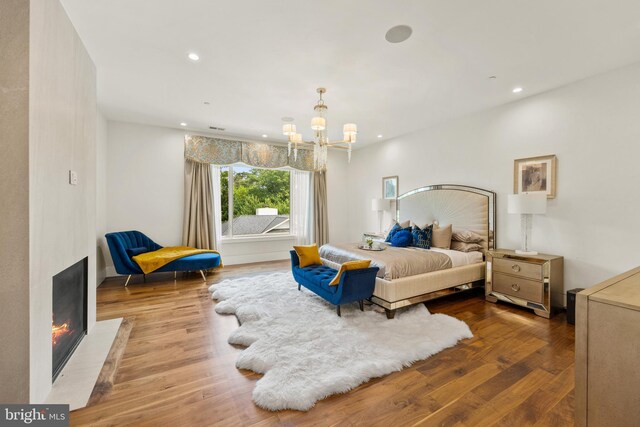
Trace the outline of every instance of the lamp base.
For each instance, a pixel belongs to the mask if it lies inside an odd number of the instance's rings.
[[[531,251],[515,250],[515,253],[519,255],[536,255],[539,253],[536,251]]]

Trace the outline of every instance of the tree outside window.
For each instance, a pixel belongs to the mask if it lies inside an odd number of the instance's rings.
[[[223,236],[288,234],[289,230],[290,196],[290,171],[264,169],[242,166],[221,167],[220,196]],[[232,206],[228,203],[232,195]],[[232,213],[232,221],[230,222],[230,213]]]

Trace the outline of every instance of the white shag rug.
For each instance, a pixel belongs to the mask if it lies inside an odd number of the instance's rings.
[[[431,314],[423,304],[397,311],[395,318],[389,321],[383,313],[365,305],[365,312],[361,312],[356,303],[341,306],[342,317],[337,316],[335,307],[303,287],[300,292],[290,272],[265,275],[224,281],[209,288],[213,298],[219,301],[215,308],[218,314],[236,314],[241,324],[228,339],[228,343],[248,346],[241,353],[236,363],[237,368],[246,369],[265,375],[257,382],[252,398],[259,407],[273,411],[287,409],[306,411],[313,407],[315,402],[333,394],[346,392],[371,379],[400,370],[456,344],[459,340],[472,337],[471,331],[464,322],[443,314]]]

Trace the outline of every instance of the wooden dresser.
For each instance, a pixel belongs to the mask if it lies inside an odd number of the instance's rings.
[[[575,394],[576,426],[638,426],[640,422],[640,267],[578,293],[576,305],[576,381]]]

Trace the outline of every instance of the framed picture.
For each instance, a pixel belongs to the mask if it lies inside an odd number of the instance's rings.
[[[398,196],[398,176],[391,176],[389,177],[385,177],[382,179],[383,197],[385,199],[391,199],[395,200]]]
[[[556,194],[556,177],[557,159],[555,155],[541,156],[514,160],[514,193],[545,193],[548,198],[555,198]]]

